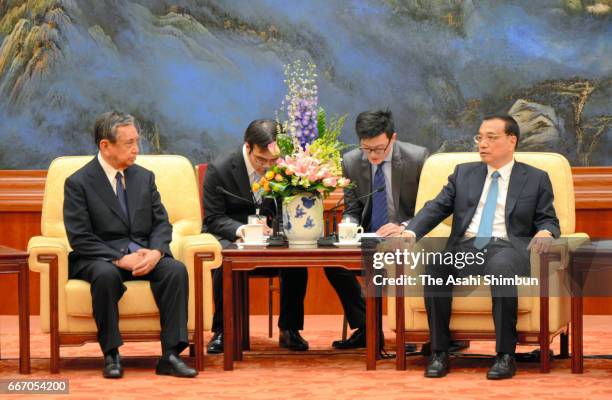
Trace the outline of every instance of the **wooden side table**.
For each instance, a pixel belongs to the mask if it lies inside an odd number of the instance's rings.
[[[19,320],[19,370],[20,374],[30,374],[30,338],[29,317],[30,313],[29,308],[29,282],[28,253],[0,245],[0,274],[18,274]]]
[[[372,269],[367,266],[364,260],[364,249],[360,248],[343,249],[324,247],[309,249],[291,249],[287,247],[271,247],[253,250],[239,249],[233,245],[222,250],[223,260],[223,300],[224,322],[224,370],[233,370],[233,361],[242,361],[244,346],[244,340],[242,336],[244,331],[242,315],[245,307],[243,296],[245,282],[243,272],[252,270],[256,268],[341,267],[351,270],[365,271],[366,281],[366,370],[375,370],[377,358],[380,353],[379,343],[380,309],[381,298],[377,297],[373,285],[367,283],[372,281]]]
[[[612,279],[612,241],[598,241],[594,240],[585,244],[570,252],[570,259],[569,266],[572,279],[571,320],[571,365],[572,373],[583,373],[583,296],[595,295],[589,292],[591,287],[586,288],[586,293],[584,286],[589,274],[593,274],[597,276],[599,282],[606,284]],[[609,291],[607,287],[598,291],[605,295]]]

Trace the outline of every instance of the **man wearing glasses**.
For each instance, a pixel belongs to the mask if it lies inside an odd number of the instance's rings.
[[[244,135],[244,144],[234,152],[221,156],[208,166],[203,187],[203,203],[205,215],[203,223],[204,231],[215,235],[224,248],[243,237],[243,229],[248,221],[248,216],[256,213],[256,204],[262,214],[270,217],[276,213],[273,199],[262,199],[259,194],[252,191],[252,184],[259,181],[269,167],[274,164],[277,158],[268,150],[268,145],[275,141],[276,135],[280,128],[274,120],[254,120],[247,128]],[[280,314],[278,324],[280,330],[279,345],[292,350],[304,351],[308,349],[308,344],[298,332],[303,329],[304,317],[304,300],[307,282],[307,268],[302,268],[280,269]],[[222,266],[213,272],[213,295],[215,306],[212,329],[214,334],[207,346],[207,353],[223,353],[223,301]],[[264,234],[269,235],[272,230],[266,225]],[[225,194],[219,188],[225,189]]]
[[[485,275],[509,277],[530,275],[529,251],[532,247],[536,253],[547,252],[553,237],[559,237],[560,230],[553,203],[553,189],[547,173],[541,170],[514,160],[514,154],[520,135],[519,125],[512,117],[504,115],[493,115],[484,119],[475,140],[482,161],[457,165],[447,184],[435,198],[427,203],[409,223],[402,235],[418,241],[448,216],[453,215],[452,229],[445,251],[484,254],[484,263],[460,268],[452,266],[428,265],[428,274],[447,282],[450,275],[461,278],[472,275]],[[496,359],[487,374],[487,379],[509,379],[516,373],[515,351],[518,338],[516,326],[518,311],[517,289],[515,285],[491,285],[493,319],[496,333]],[[432,353],[425,371],[425,377],[436,378],[445,376],[449,369],[450,324],[453,283],[425,286],[425,302],[430,330]]]
[[[345,190],[345,208],[343,216],[363,226],[365,232],[375,232],[380,236],[399,236],[405,227],[400,223],[410,220],[414,214],[417,190],[422,167],[428,155],[428,149],[410,143],[398,141],[392,114],[389,110],[378,110],[361,112],[356,119],[356,131],[359,141],[360,147],[345,154],[343,158],[344,175],[357,184],[354,188]],[[333,341],[332,346],[339,349],[361,348],[366,346],[365,325],[365,304],[359,283],[352,272],[342,268],[329,267],[325,269],[326,276],[338,294],[351,329],[356,329],[347,340]],[[367,196],[370,192],[383,188],[371,196]]]

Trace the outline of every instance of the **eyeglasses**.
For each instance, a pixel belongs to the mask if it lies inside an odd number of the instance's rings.
[[[496,142],[499,138],[503,136],[504,135],[498,135],[488,134],[483,136],[483,135],[478,134],[473,137],[474,143],[478,144],[484,141],[491,143],[492,143]]]
[[[368,154],[383,155],[387,150],[391,142],[390,138],[387,144],[384,148],[379,147],[375,148],[372,148],[360,146],[360,148],[364,153]]]
[[[277,159],[277,158],[268,159],[263,157],[258,156],[254,156],[255,161],[260,165],[265,166],[267,166],[275,163]]]

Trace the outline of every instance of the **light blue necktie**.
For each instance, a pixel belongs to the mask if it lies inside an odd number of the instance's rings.
[[[374,190],[382,187],[384,190],[374,193],[373,196],[371,218],[371,232],[376,232],[379,228],[388,223],[387,200],[385,176],[383,170],[384,161],[380,164],[379,164],[375,173],[373,184],[372,186]]]
[[[500,175],[499,171],[494,171],[491,176],[492,179],[483,209],[482,215],[479,226],[477,236],[474,242],[474,247],[478,249],[483,249],[490,241],[492,236],[494,220],[498,194],[498,179]]]

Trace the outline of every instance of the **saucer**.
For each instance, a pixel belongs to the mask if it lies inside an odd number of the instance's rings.
[[[354,248],[361,247],[361,242],[359,241],[353,241],[349,242],[348,241],[344,242],[333,242],[334,246],[342,248]]]
[[[264,249],[268,246],[268,242],[243,242],[241,243],[237,243],[238,248],[241,249]]]

